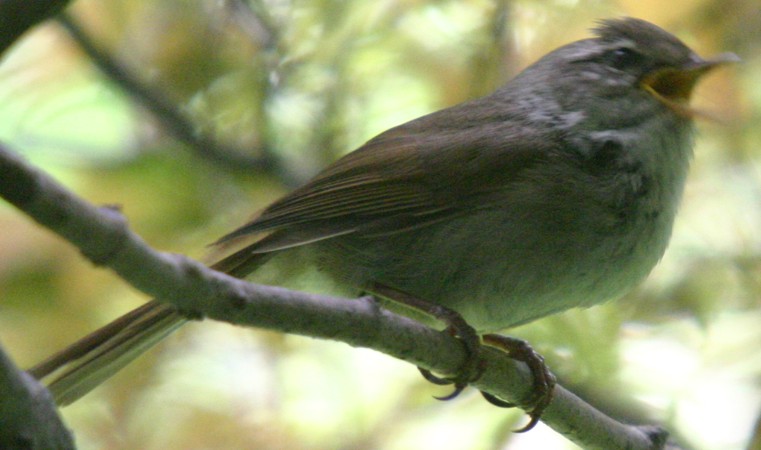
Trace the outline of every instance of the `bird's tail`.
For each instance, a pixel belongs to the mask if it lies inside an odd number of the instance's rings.
[[[155,300],[153,300],[122,316],[27,370],[33,377],[45,382],[58,405],[68,405],[83,396],[120,370],[129,363],[180,327],[189,320],[172,306]],[[241,278],[247,276],[268,259],[268,254],[252,252],[252,246],[247,246],[212,265],[211,268]]]
[[[67,405],[75,401],[109,378],[129,363],[188,321],[171,306],[153,300],[104,326],[28,370],[31,375],[40,380],[47,381],[49,390],[55,399],[56,404]]]

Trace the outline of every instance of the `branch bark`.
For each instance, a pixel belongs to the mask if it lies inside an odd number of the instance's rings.
[[[30,449],[37,450],[54,449],[67,450],[75,448],[72,436],[59,417],[53,400],[48,391],[32,377],[15,366],[0,347],[0,448],[7,449]]]
[[[256,285],[213,271],[190,259],[153,250],[141,238],[130,231],[122,215],[112,207],[97,208],[78,198],[44,173],[32,167],[0,144],[0,195],[42,225],[55,232],[79,248],[85,256],[96,265],[108,267],[138,289],[182,310],[220,321],[339,341],[355,346],[370,348],[445,375],[455,374],[467,358],[462,345],[454,338],[406,318],[381,309],[371,298],[350,300],[302,293],[280,288]],[[585,449],[606,449],[615,448],[644,449],[663,448],[668,434],[657,427],[640,427],[621,424],[599,412],[559,385],[553,401],[541,418],[544,422]],[[484,375],[472,386],[520,405],[530,398],[531,376],[524,364],[515,362],[502,352],[486,347],[483,355],[488,362]]]

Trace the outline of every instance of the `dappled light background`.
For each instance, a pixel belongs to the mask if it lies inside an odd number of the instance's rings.
[[[134,230],[156,248],[202,258],[209,243],[241,223],[255,211],[383,130],[431,111],[490,92],[548,50],[587,35],[597,19],[627,15],[643,18],[674,32],[704,56],[732,50],[745,62],[712,74],[697,90],[694,102],[713,119],[701,119],[694,163],[669,252],[645,284],[621,300],[544,319],[508,333],[528,338],[545,357],[564,385],[620,421],[664,424],[686,448],[734,450],[761,444],[761,125],[761,8],[756,0],[592,1],[384,0],[362,1],[78,0],[69,9],[69,23],[50,21],[26,34],[0,63],[0,139],[90,202],[120,206]],[[188,326],[63,413],[82,449],[411,449],[575,449],[543,424],[523,436],[510,433],[527,420],[520,412],[494,408],[469,391],[449,403],[431,399],[448,391],[423,382],[414,367],[377,353],[337,343],[204,322]],[[88,264],[72,247],[0,201],[0,341],[19,365],[26,367],[148,299],[112,274]],[[70,36],[73,27],[101,54],[98,61]],[[111,62],[128,82],[116,80],[99,69]],[[172,113],[157,113],[150,99],[171,107]]]

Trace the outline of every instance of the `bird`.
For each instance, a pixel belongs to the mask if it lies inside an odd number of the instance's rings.
[[[672,34],[644,20],[626,17],[601,21],[591,36],[551,51],[489,95],[434,112],[385,131],[322,170],[313,179],[260,211],[252,220],[216,241],[222,247],[246,240],[246,244],[209,267],[253,282],[300,286],[300,276],[311,271],[329,280],[330,294],[345,295],[374,294],[387,308],[409,314],[404,298],[442,307],[462,317],[477,335],[494,333],[575,307],[587,307],[620,297],[643,280],[663,256],[669,241],[693,151],[694,119],[701,114],[688,104],[697,81],[714,68],[737,60],[731,53],[704,60]],[[59,404],[72,403],[191,319],[172,306],[153,299],[28,370],[39,379],[51,379],[48,387]]]

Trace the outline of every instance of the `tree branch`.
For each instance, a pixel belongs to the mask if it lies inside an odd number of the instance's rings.
[[[0,347],[0,448],[7,449],[57,449],[66,450],[75,448],[72,436],[58,415],[56,407],[49,392],[32,377],[15,366]]]
[[[96,264],[108,266],[136,287],[179,308],[229,322],[342,341],[357,346],[372,348],[443,374],[452,374],[461,366],[466,356],[458,340],[405,318],[380,309],[372,299],[350,300],[311,295],[271,287],[257,286],[212,271],[189,259],[153,251],[140,238],[129,231],[123,218],[114,208],[96,208],[77,198],[49,177],[26,164],[0,144],[0,195],[34,219],[79,247],[84,255]],[[48,394],[36,381],[17,369],[0,351],[0,448],[73,448],[72,440],[53,408]],[[614,448],[647,449],[664,447],[667,433],[657,428],[629,426],[613,421],[558,385],[552,403],[542,416],[544,422],[586,449],[605,449]],[[530,396],[531,376],[526,367],[494,349],[486,348],[483,355],[489,360],[484,374],[474,385],[484,391],[518,403]],[[62,0],[0,0],[0,52],[4,51],[27,29],[59,11],[70,2]]]
[[[64,13],[58,16],[58,21],[95,65],[102,73],[150,112],[169,133],[192,149],[202,158],[227,169],[239,172],[248,172],[253,169],[260,170],[271,170],[276,168],[276,162],[269,149],[262,149],[263,156],[259,157],[247,156],[242,149],[226,146],[209,134],[199,132],[198,127],[170,101],[158,92],[146,86],[125,67],[96,46],[85,32],[69,14]]]
[[[0,54],[16,41],[28,29],[59,12],[69,4],[69,0],[0,0]]]
[[[97,208],[78,198],[47,175],[35,169],[0,145],[0,195],[38,222],[76,245],[93,264],[108,267],[138,289],[180,309],[225,322],[345,342],[353,346],[371,348],[444,375],[454,374],[466,359],[464,349],[457,339],[382,309],[370,298],[352,300],[307,294],[274,287],[254,285],[211,270],[199,263],[183,257],[154,251],[140,238],[129,230],[122,215],[112,207]],[[558,385],[553,401],[541,418],[545,423],[586,449],[607,449],[614,448],[645,449],[662,448],[667,436],[666,431],[653,427],[638,427],[621,424],[607,417]],[[483,353],[488,362],[482,377],[473,386],[517,404],[524,404],[530,396],[532,377],[524,364],[515,362],[502,352],[486,347]]]

